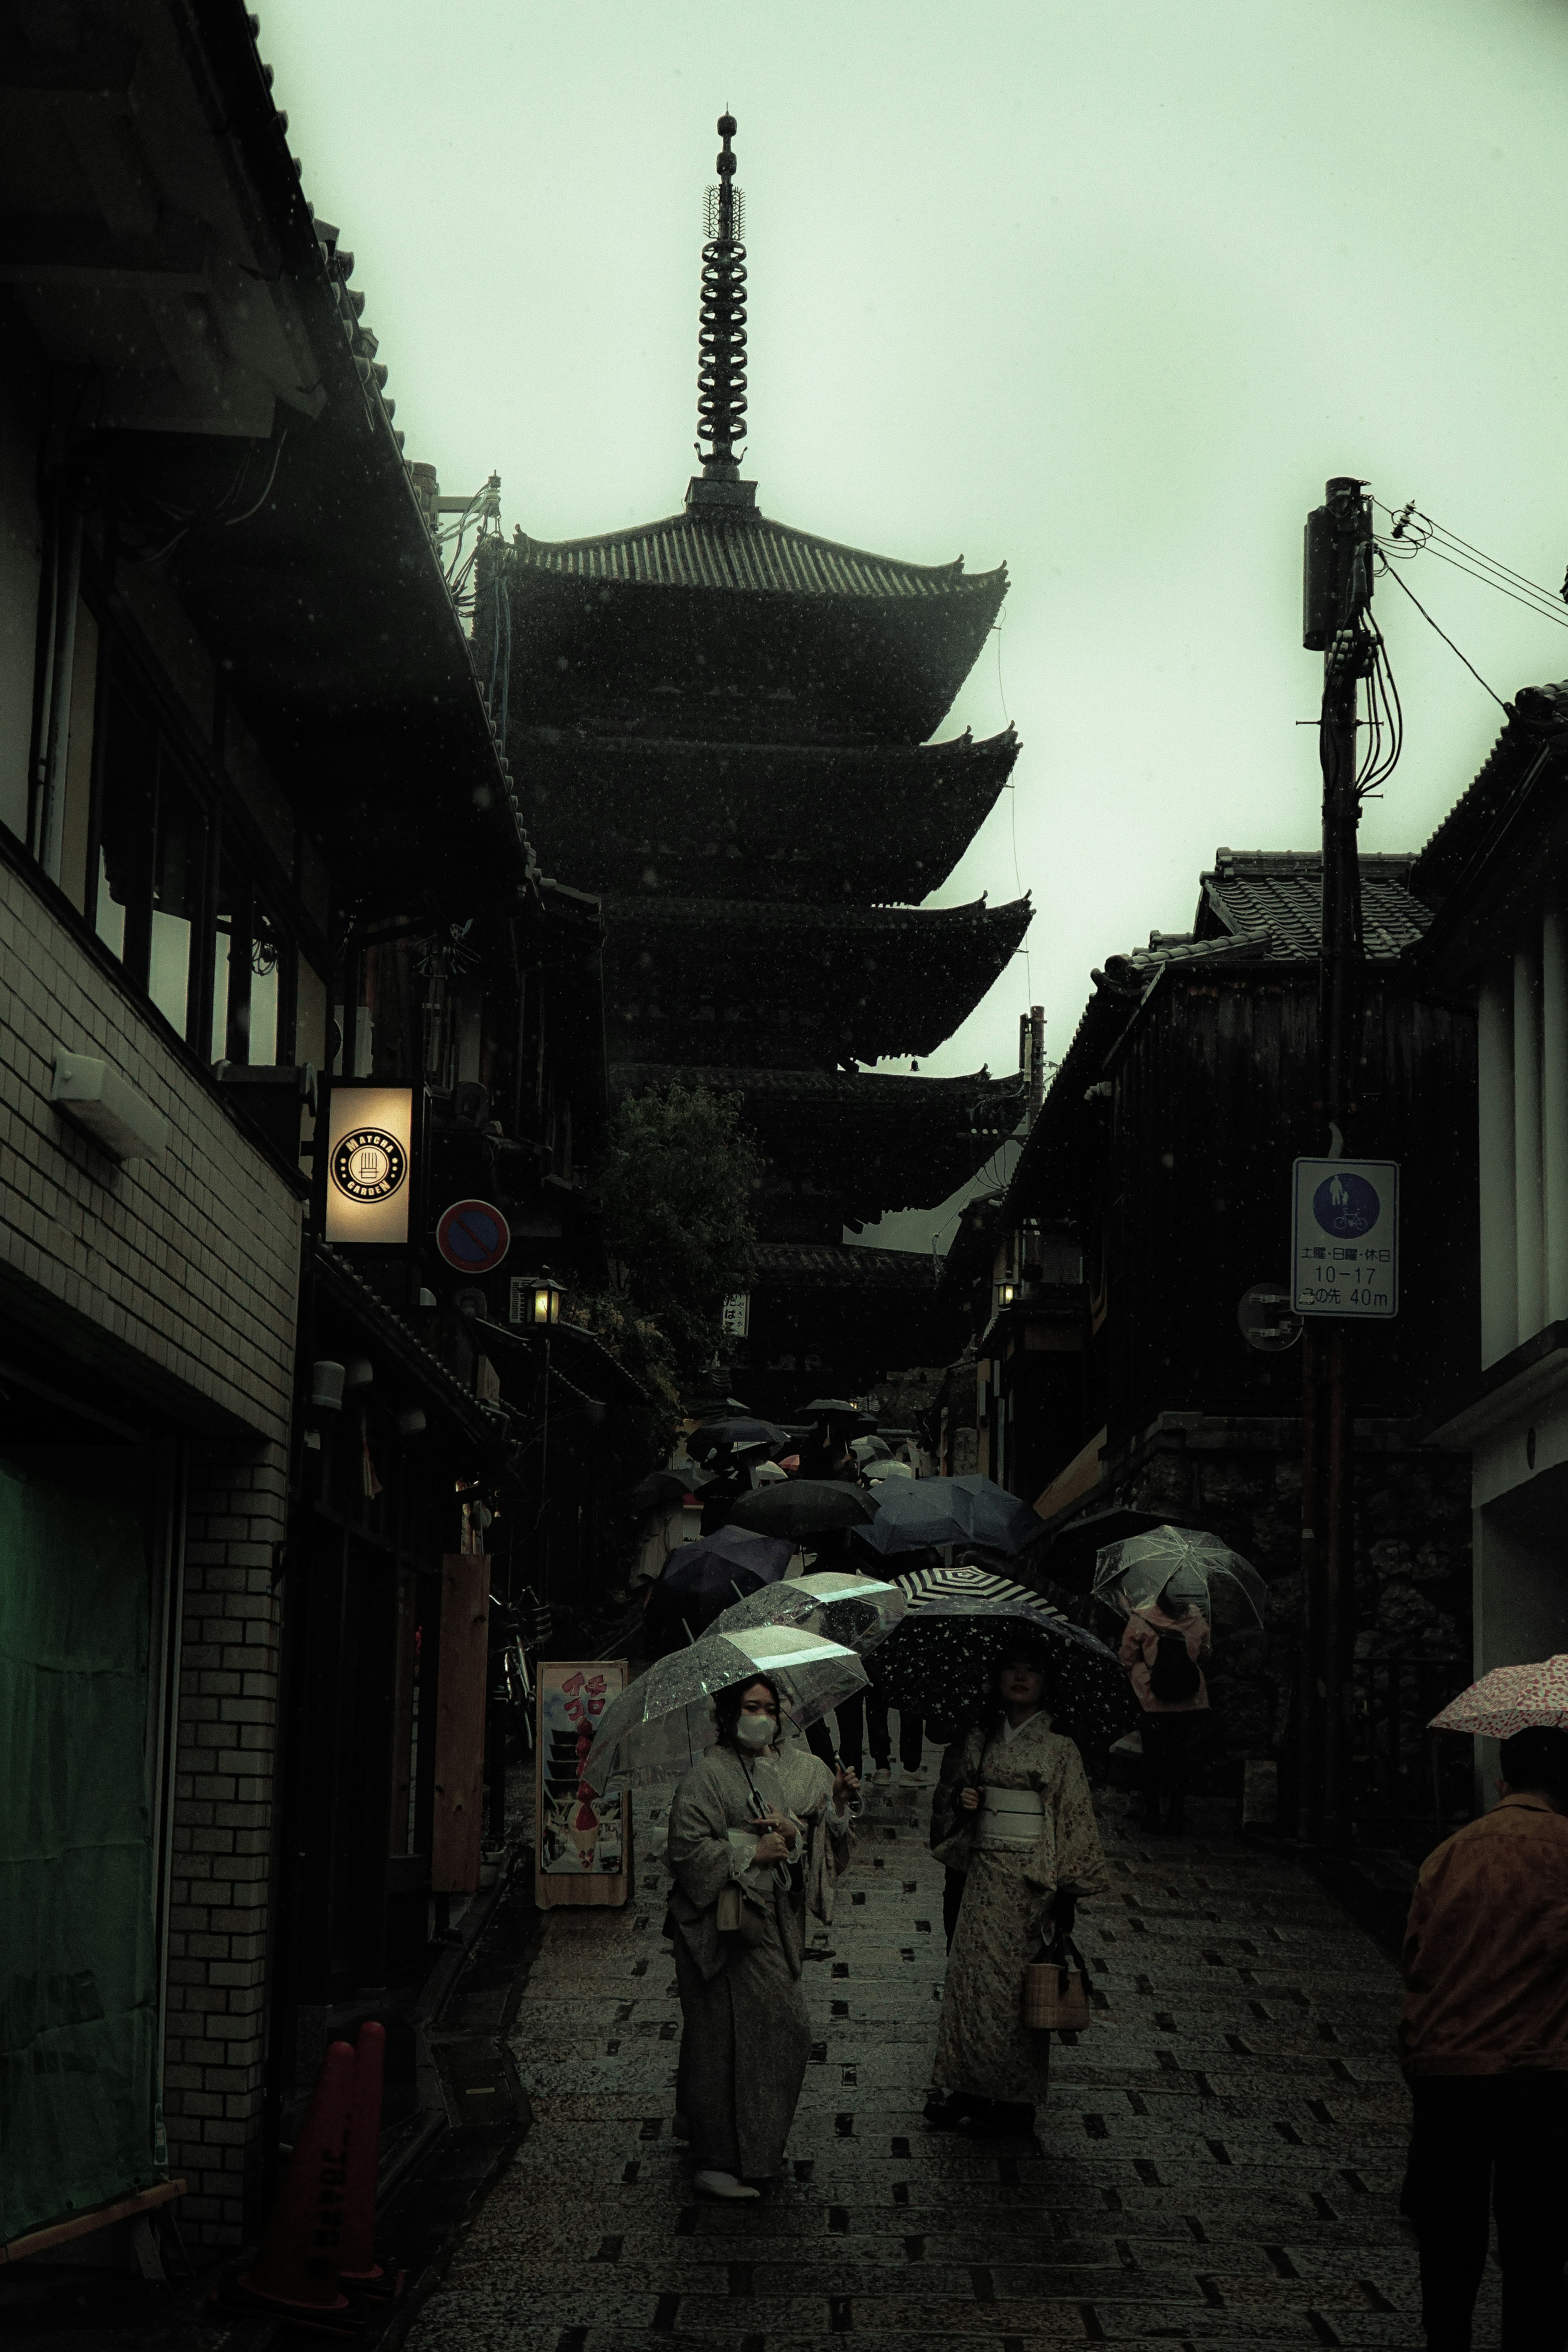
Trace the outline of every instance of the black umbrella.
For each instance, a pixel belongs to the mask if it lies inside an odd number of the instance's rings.
[[[1041,1600],[938,1597],[929,1591],[912,1594],[910,1612],[877,1652],[873,1679],[894,1706],[953,1723],[972,1722],[984,1710],[995,1668],[1022,1634],[1044,1640],[1049,1650],[1052,1683],[1046,1700],[1055,1728],[1088,1748],[1104,1748],[1133,1726],[1141,1711],[1116,1654],[1089,1631],[1076,1625]]]
[[[641,1515],[671,1509],[680,1503],[689,1490],[684,1476],[668,1470],[659,1470],[648,1474],[631,1491],[629,1499],[633,1508]]]
[[[858,1487],[835,1481],[798,1479],[760,1487],[741,1497],[730,1514],[731,1523],[764,1534],[784,1537],[795,1542],[828,1530],[867,1524],[874,1518],[877,1506]]]
[[[736,1596],[731,1584],[740,1579],[741,1595],[783,1578],[795,1549],[785,1540],[763,1537],[751,1530],[729,1525],[704,1538],[678,1547],[668,1558],[659,1581],[665,1590],[684,1593],[723,1593],[726,1607]]]
[[[688,1442],[692,1453],[707,1454],[724,1446],[748,1449],[759,1446],[775,1449],[787,1444],[787,1433],[776,1424],[751,1416],[733,1415],[707,1422],[693,1432]]]

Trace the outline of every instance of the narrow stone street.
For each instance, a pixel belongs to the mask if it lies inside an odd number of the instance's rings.
[[[944,1969],[941,1872],[926,1850],[929,1790],[895,1787],[868,1797],[857,1861],[806,1973],[816,2040],[790,2147],[791,2178],[765,2205],[739,2210],[698,2203],[670,2130],[679,2016],[661,1920],[668,1876],[657,1853],[667,1791],[639,1801],[638,1899],[626,1913],[554,1912],[519,2011],[512,2048],[536,2120],[408,2338],[416,2352],[642,2352],[642,2347],[737,2346],[741,2352],[805,2352],[846,2334],[882,2336],[907,2352],[1016,2352],[1060,2343],[1407,2347],[1418,2344],[1414,2246],[1396,2211],[1406,2107],[1392,2050],[1398,1980],[1373,1942],[1292,1863],[1237,1843],[1228,1806],[1199,1804],[1193,1836],[1158,1840],[1128,1823],[1120,1794],[1100,1801],[1118,1898],[1086,1907],[1079,1930],[1102,2007],[1090,2033],[1062,2037],[1035,2151],[988,2149],[930,2132],[921,2116]],[[1496,2342],[1495,2293],[1489,2280],[1478,2317],[1478,2345]]]

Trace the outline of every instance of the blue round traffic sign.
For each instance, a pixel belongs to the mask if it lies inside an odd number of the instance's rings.
[[[438,1221],[436,1236],[437,1249],[447,1263],[462,1273],[470,1275],[487,1273],[500,1264],[510,1249],[510,1232],[503,1214],[492,1205],[479,1200],[461,1200],[447,1207]]]
[[[1312,1213],[1321,1230],[1337,1239],[1352,1239],[1366,1234],[1378,1223],[1382,1207],[1379,1194],[1372,1183],[1361,1174],[1348,1171],[1331,1175],[1317,1186],[1312,1197]]]

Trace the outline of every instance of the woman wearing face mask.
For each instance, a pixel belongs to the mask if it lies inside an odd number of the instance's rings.
[[[1110,1890],[1081,1759],[1073,1741],[1052,1732],[1047,1706],[1048,1653],[1026,1640],[1003,1659],[994,1679],[990,1709],[945,1764],[932,1817],[931,1843],[939,1859],[965,1874],[944,1989],[933,2077],[939,2092],[925,2110],[935,2127],[1028,2133],[1047,2095],[1050,2037],[1022,2023],[1024,1969],[1053,1928],[1070,1935],[1078,1899]]]
[[[700,2190],[721,2199],[754,2199],[753,2182],[778,2175],[810,2053],[811,2033],[801,1979],[808,1909],[826,1923],[831,1919],[833,1882],[848,1861],[853,1840],[848,1803],[858,1785],[853,1771],[833,1771],[801,1745],[780,1745],[780,1701],[773,1681],[761,1677],[717,1696],[718,1742],[678,1783],[668,1816],[668,1853],[675,1881],[664,1929],[673,1939],[683,2022],[676,2104],[686,2123]]]

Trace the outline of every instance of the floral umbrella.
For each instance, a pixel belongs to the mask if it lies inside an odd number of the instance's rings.
[[[1104,1547],[1097,1553],[1093,1596],[1126,1615],[1157,1601],[1169,1586],[1177,1603],[1195,1606],[1211,1623],[1228,1622],[1262,1624],[1268,1588],[1257,1570],[1218,1537],[1205,1531],[1163,1525]]]
[[[904,1616],[909,1604],[906,1593],[896,1584],[854,1571],[824,1570],[773,1583],[737,1602],[716,1620],[712,1631],[745,1633],[763,1624],[798,1624],[864,1654],[889,1635]]]
[[[929,1593],[911,1604],[910,1612],[877,1655],[875,1682],[894,1706],[957,1724],[974,1721],[984,1709],[994,1670],[1022,1633],[1047,1636],[1052,1652],[1054,1690],[1050,1702],[1053,1726],[1083,1746],[1109,1744],[1134,1725],[1141,1711],[1116,1654],[1088,1630],[1078,1626],[1038,1597],[1014,1588],[1018,1599]]]
[[[1430,1722],[1429,1728],[1505,1739],[1529,1727],[1568,1728],[1568,1652],[1537,1663],[1492,1669],[1454,1699]]]
[[[716,1693],[764,1674],[777,1683],[787,1720],[801,1731],[868,1681],[854,1651],[803,1629],[767,1625],[722,1634],[714,1632],[655,1664],[606,1706],[581,1773],[582,1782],[602,1796],[613,1780],[642,1782],[680,1775],[715,1741],[716,1727],[712,1700]]]

